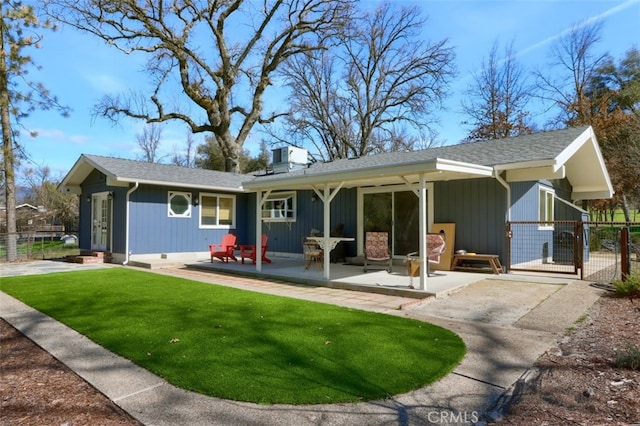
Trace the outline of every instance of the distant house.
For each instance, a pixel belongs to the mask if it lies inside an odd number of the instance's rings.
[[[498,254],[504,261],[507,251],[505,235],[507,222],[513,220],[546,221],[583,219],[585,214],[576,203],[582,200],[611,198],[613,189],[592,127],[579,127],[504,139],[441,147],[409,152],[393,152],[323,163],[306,164],[306,152],[290,147],[274,150],[274,173],[253,176],[140,162],[82,154],[60,185],[60,190],[71,191],[80,195],[80,248],[109,251],[117,263],[139,254],[204,253],[210,243],[218,242],[224,233],[235,233],[239,244],[256,242],[261,233],[269,234],[269,250],[272,255],[297,256],[302,252],[301,241],[314,228],[327,235],[340,223],[345,235],[356,239],[345,247],[347,256],[362,254],[364,231],[383,230],[390,232],[393,255],[399,258],[420,248],[420,235],[430,230],[433,223],[455,223],[455,240],[447,243],[470,251]],[[542,235],[550,229],[540,229]]]

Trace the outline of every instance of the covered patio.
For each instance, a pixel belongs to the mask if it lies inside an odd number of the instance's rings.
[[[398,296],[419,299],[443,296],[472,283],[487,278],[511,279],[507,274],[496,275],[484,273],[451,271],[431,271],[425,290],[408,288],[412,281],[407,272],[407,265],[394,263],[391,274],[381,270],[374,270],[364,273],[362,265],[339,263],[331,263],[331,279],[324,278],[324,270],[312,267],[307,270],[301,258],[270,256],[272,263],[263,263],[260,271],[256,271],[255,264],[236,262],[223,263],[216,260],[212,263],[208,256],[170,256],[164,259],[153,256],[138,255],[131,258],[129,265],[152,269],[159,269],[167,267],[183,267],[247,277],[277,280],[300,284]],[[420,277],[413,277],[413,284],[417,289]]]

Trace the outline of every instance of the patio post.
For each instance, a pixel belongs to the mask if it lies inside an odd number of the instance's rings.
[[[323,274],[325,279],[329,280],[330,274],[330,254],[329,239],[331,226],[330,221],[330,207],[332,198],[330,195],[330,188],[328,183],[324,185],[323,194],[323,208],[324,206],[323,215],[324,222],[323,225],[324,226],[323,233],[324,239],[323,250],[324,254],[323,263],[324,261]]]
[[[256,236],[255,234],[256,242],[256,271],[261,273],[262,265],[262,243],[261,245],[262,237],[262,209],[264,202],[271,192],[271,189],[265,192],[264,197],[261,189],[256,192],[256,221],[255,228]]]
[[[419,289],[425,291],[427,290],[427,284],[426,280],[427,274],[428,260],[426,256],[427,252],[426,242],[427,228],[427,210],[426,201],[427,203],[426,190],[425,175],[423,172],[420,176],[419,201],[419,233],[420,237],[419,242],[419,250],[421,263],[420,270],[420,280]]]

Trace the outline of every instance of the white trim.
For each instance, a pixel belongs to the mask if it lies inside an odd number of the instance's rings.
[[[263,222],[297,222],[297,191],[284,191],[282,192],[272,192],[267,196],[263,197],[260,208],[259,208],[258,212]],[[277,209],[273,208],[266,210],[263,209],[267,203],[271,203],[281,201],[285,203],[285,209]],[[263,212],[270,212],[270,217],[265,217],[263,216]],[[292,216],[288,216],[287,212],[291,212]],[[291,199],[291,205],[289,205],[289,199]]]
[[[420,186],[413,187],[409,184],[401,184],[397,185],[393,185],[377,187],[357,187],[357,236],[356,240],[357,244],[357,254],[364,253],[363,240],[364,242],[364,202],[363,198],[365,194],[399,192],[413,192],[420,200]],[[425,187],[427,194],[427,207],[426,211],[427,215],[426,220],[427,230],[430,229],[434,221],[434,182],[426,182]],[[397,254],[394,258],[398,259],[403,257]]]
[[[199,194],[198,203],[199,207],[198,212],[198,229],[236,229],[236,220],[237,214],[236,209],[237,203],[235,194],[216,193],[201,192]],[[203,197],[214,198],[216,199],[216,224],[202,224],[203,204]],[[219,199],[221,198],[230,199],[232,204],[232,213],[231,224],[220,224],[220,213],[219,215],[220,206]]]
[[[554,200],[556,199],[555,190],[553,188],[539,184],[538,183],[537,199],[538,209],[537,207],[538,222],[544,222],[549,224],[547,225],[539,225],[537,230],[553,230],[554,226],[553,224],[555,217],[555,209]],[[541,209],[541,201],[543,192],[544,194],[544,202],[545,200],[544,211],[545,217],[540,217]],[[550,210],[551,214],[550,218],[546,216],[549,211],[549,206],[547,205],[549,194],[551,197],[551,208]]]
[[[192,214],[192,193],[188,192],[178,191],[168,191],[167,196],[167,214],[169,218],[191,218]],[[185,198],[187,202],[187,208],[185,212],[181,213],[177,213],[172,210],[172,199],[177,196],[181,196]]]

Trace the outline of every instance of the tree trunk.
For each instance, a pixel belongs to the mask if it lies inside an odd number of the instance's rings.
[[[1,116],[2,126],[3,151],[4,163],[5,185],[6,221],[6,227],[7,231],[6,240],[7,249],[6,256],[6,260],[10,262],[17,260],[17,243],[16,239],[17,235],[16,222],[16,206],[15,189],[14,156],[11,132],[10,118],[7,108],[2,108]]]
[[[631,222],[631,218],[630,211],[626,196],[625,194],[622,194],[622,207],[626,223],[627,222]]]
[[[4,168],[6,213],[6,228],[7,232],[6,239],[6,260],[10,262],[17,260],[17,244],[15,182],[14,164],[15,162],[9,105],[8,76],[6,53],[4,49],[4,40],[0,38],[1,51],[0,72],[0,120],[2,128],[2,137]]]

